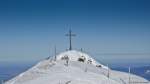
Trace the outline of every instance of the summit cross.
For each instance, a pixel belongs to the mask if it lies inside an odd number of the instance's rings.
[[[65,35],[69,37],[69,44],[70,42],[69,46],[69,50],[72,50],[72,37],[75,37],[76,35],[75,33],[74,35],[70,29],[68,34]]]

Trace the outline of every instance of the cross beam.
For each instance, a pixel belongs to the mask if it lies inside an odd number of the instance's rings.
[[[72,37],[75,37],[76,35],[77,34],[72,34],[72,31],[70,29],[68,34],[65,35],[69,37],[69,44],[70,42],[69,50],[72,50]]]

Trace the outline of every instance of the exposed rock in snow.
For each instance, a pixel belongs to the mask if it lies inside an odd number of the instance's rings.
[[[68,56],[70,61],[74,61],[83,62],[89,64],[91,64],[98,67],[98,66],[103,68],[107,69],[109,68],[99,63],[90,56],[85,53],[73,50],[72,51],[68,51],[61,53],[57,56],[57,60],[61,60],[65,58],[67,56]]]
[[[88,55],[87,54],[76,51],[72,50],[74,51],[69,51],[61,53],[62,54],[57,55],[57,60],[55,61],[51,59],[41,61],[36,65],[30,69],[14,78],[4,83],[7,84],[128,84],[129,82],[129,74],[127,73],[111,70],[105,66],[97,62]],[[132,82],[149,82],[143,78],[140,77],[135,75],[130,75]],[[66,65],[66,56],[68,60],[69,58],[68,65],[67,67]],[[108,70],[110,70],[109,77],[108,79]],[[98,65],[102,67],[97,67]]]

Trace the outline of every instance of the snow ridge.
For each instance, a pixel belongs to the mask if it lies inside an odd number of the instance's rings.
[[[112,70],[105,66],[101,64],[96,61],[90,56],[84,53],[77,51],[73,50],[71,51],[67,51],[59,54],[57,57],[56,61],[53,59],[47,59],[40,62],[27,71],[22,73],[16,77],[10,80],[5,82],[4,84],[129,84],[129,75],[128,73],[116,71]],[[149,82],[146,80],[138,76],[131,74],[130,76],[132,79],[132,81],[140,82]],[[108,70],[110,70],[109,77],[108,76]],[[70,61],[66,62],[68,58],[69,60]],[[67,65],[65,64],[68,63]],[[149,84],[150,84],[150,83],[146,83]],[[139,83],[141,84],[143,83]]]

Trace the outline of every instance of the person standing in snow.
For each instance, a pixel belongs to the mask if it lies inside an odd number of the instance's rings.
[[[69,61],[69,57],[67,55],[66,59],[66,63],[68,67]]]
[[[68,56],[64,56],[64,58],[63,58],[66,62],[66,64],[64,65],[68,66],[69,62],[69,57]]]

